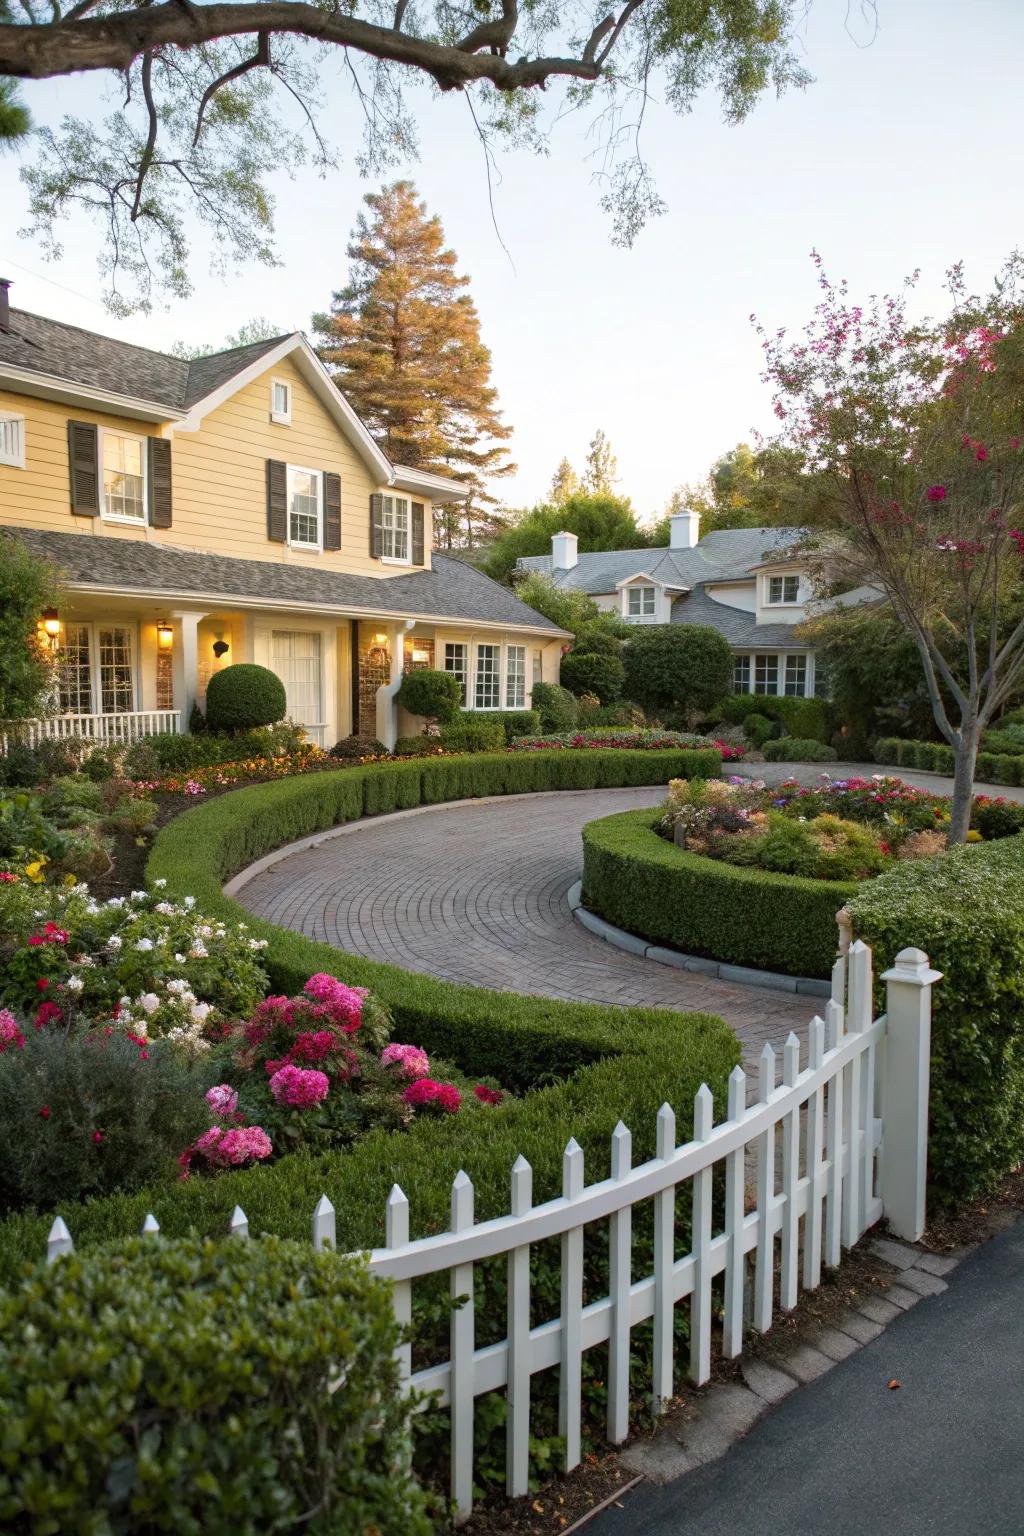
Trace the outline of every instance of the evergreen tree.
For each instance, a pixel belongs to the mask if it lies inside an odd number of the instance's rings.
[[[583,488],[589,495],[614,495],[614,487],[618,480],[617,460],[612,451],[610,443],[603,430],[598,429],[589,447],[583,479]]]
[[[551,505],[558,506],[564,505],[570,498],[579,494],[582,489],[580,479],[567,457],[563,456],[552,479],[548,500]]]
[[[319,356],[391,461],[457,478],[472,487],[471,510],[440,509],[435,530],[442,548],[470,544],[480,537],[486,509],[495,502],[487,482],[515,472],[505,444],[512,431],[501,419],[491,375],[491,355],[480,336],[479,317],[468,291],[469,278],[456,272],[457,256],[446,247],[440,218],[429,215],[410,181],[400,181],[366,197],[347,251],[350,263],[348,284],[334,295],[331,312],[314,316]]]

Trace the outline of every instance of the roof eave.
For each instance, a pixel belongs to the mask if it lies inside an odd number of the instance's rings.
[[[429,496],[432,501],[447,500],[466,500],[471,492],[471,488],[464,482],[412,467],[397,464],[392,466],[392,477],[390,481],[396,488],[412,491],[419,491]]]
[[[80,384],[56,376],[17,367],[0,361],[0,387],[6,387],[13,393],[89,408],[160,423],[182,422],[186,413],[166,404]]]

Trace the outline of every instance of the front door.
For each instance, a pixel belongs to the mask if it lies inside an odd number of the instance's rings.
[[[323,726],[321,637],[318,633],[273,631],[271,643],[271,668],[284,684],[287,702],[287,717],[305,728],[311,740],[319,744]]]

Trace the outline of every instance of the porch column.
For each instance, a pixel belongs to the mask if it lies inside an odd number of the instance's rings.
[[[390,664],[390,681],[378,688],[376,698],[376,737],[392,752],[397,738],[397,708],[394,701],[401,684],[404,667],[404,637],[413,627],[415,620],[409,619],[391,627],[389,634]]]
[[[187,733],[192,710],[198,699],[198,626],[206,614],[190,612],[180,612],[173,615],[177,629],[174,639],[172,662],[173,692],[176,710],[180,711],[182,730]]]

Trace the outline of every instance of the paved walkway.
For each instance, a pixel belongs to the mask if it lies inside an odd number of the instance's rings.
[[[566,896],[581,870],[581,827],[588,821],[618,811],[656,805],[665,797],[661,786],[638,789],[552,793],[425,809],[357,824],[318,847],[290,856],[257,876],[239,892],[238,899],[254,913],[352,953],[459,982],[583,1001],[717,1012],[730,1022],[753,1059],[767,1039],[777,1044],[793,1027],[802,1032],[816,1008],[813,999],[718,981],[621,952],[588,933],[572,919]]]
[[[1024,1220],[965,1259],[949,1278],[948,1288],[895,1319],[880,1336],[803,1390],[793,1391],[721,1458],[665,1486],[641,1485],[586,1527],[591,1536],[766,1536],[779,1532],[789,1536],[956,1536],[983,1531],[988,1536],[1018,1536],[1024,1526],[1024,1462],[1020,1453],[1024,1424],[1020,1385],[1024,1371]]]

